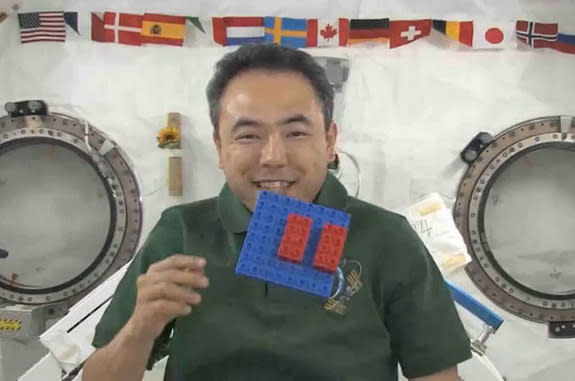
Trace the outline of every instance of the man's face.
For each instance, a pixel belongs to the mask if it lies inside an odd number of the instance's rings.
[[[252,70],[240,74],[230,81],[221,98],[218,131],[213,134],[219,159],[218,164],[223,171],[231,190],[249,209],[253,210],[258,192],[262,190],[268,190],[310,202],[314,200],[324,181],[327,171],[327,164],[335,158],[335,143],[337,136],[337,127],[333,122],[326,132],[321,104],[308,80],[301,74],[294,72],[279,72],[260,70]]]

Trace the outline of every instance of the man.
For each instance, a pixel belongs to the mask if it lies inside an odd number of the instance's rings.
[[[97,329],[93,343],[98,349],[84,365],[84,380],[141,380],[145,367],[165,354],[169,355],[165,380],[396,380],[398,362],[409,380],[430,381],[457,381],[456,365],[470,357],[469,342],[438,270],[421,242],[403,217],[348,196],[343,186],[327,172],[328,163],[334,160],[337,127],[332,120],[333,92],[321,67],[307,53],[271,45],[243,46],[219,61],[207,91],[219,165],[228,180],[218,197],[167,209],[132,263]],[[259,191],[265,189],[351,213],[351,222],[339,270],[338,287],[329,300],[258,280],[236,275],[234,269]]]

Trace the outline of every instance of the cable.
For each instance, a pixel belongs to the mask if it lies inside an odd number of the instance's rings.
[[[361,174],[359,164],[356,158],[351,154],[341,149],[337,149],[338,153],[343,155],[350,159],[351,163],[356,170],[356,182],[357,186],[352,195],[357,198],[360,192]],[[330,171],[337,179],[341,180],[343,174],[342,163],[339,159],[339,165],[334,169],[330,169]]]
[[[498,381],[506,381],[506,380],[500,373],[495,366],[489,359],[486,354],[482,353],[478,350],[472,346],[472,353],[473,357],[477,359],[489,370],[491,374],[495,376]]]

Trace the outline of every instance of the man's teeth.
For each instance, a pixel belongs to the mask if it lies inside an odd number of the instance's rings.
[[[291,184],[287,181],[263,181],[257,183],[259,187],[269,189],[279,189],[287,187]]]

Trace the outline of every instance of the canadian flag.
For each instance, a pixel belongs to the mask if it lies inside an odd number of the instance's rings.
[[[307,24],[307,46],[313,47],[316,46],[320,47],[335,46],[346,46],[348,41],[349,31],[349,20],[341,18],[333,20],[321,19],[308,19]]]
[[[97,13],[92,13],[92,40],[102,42],[114,42],[131,45],[141,45],[141,32],[143,19],[143,15],[109,12],[105,12],[101,18]]]
[[[472,47],[478,49],[494,49],[517,48],[517,39],[515,33],[515,22],[499,23],[496,24],[473,20],[473,38]]]

